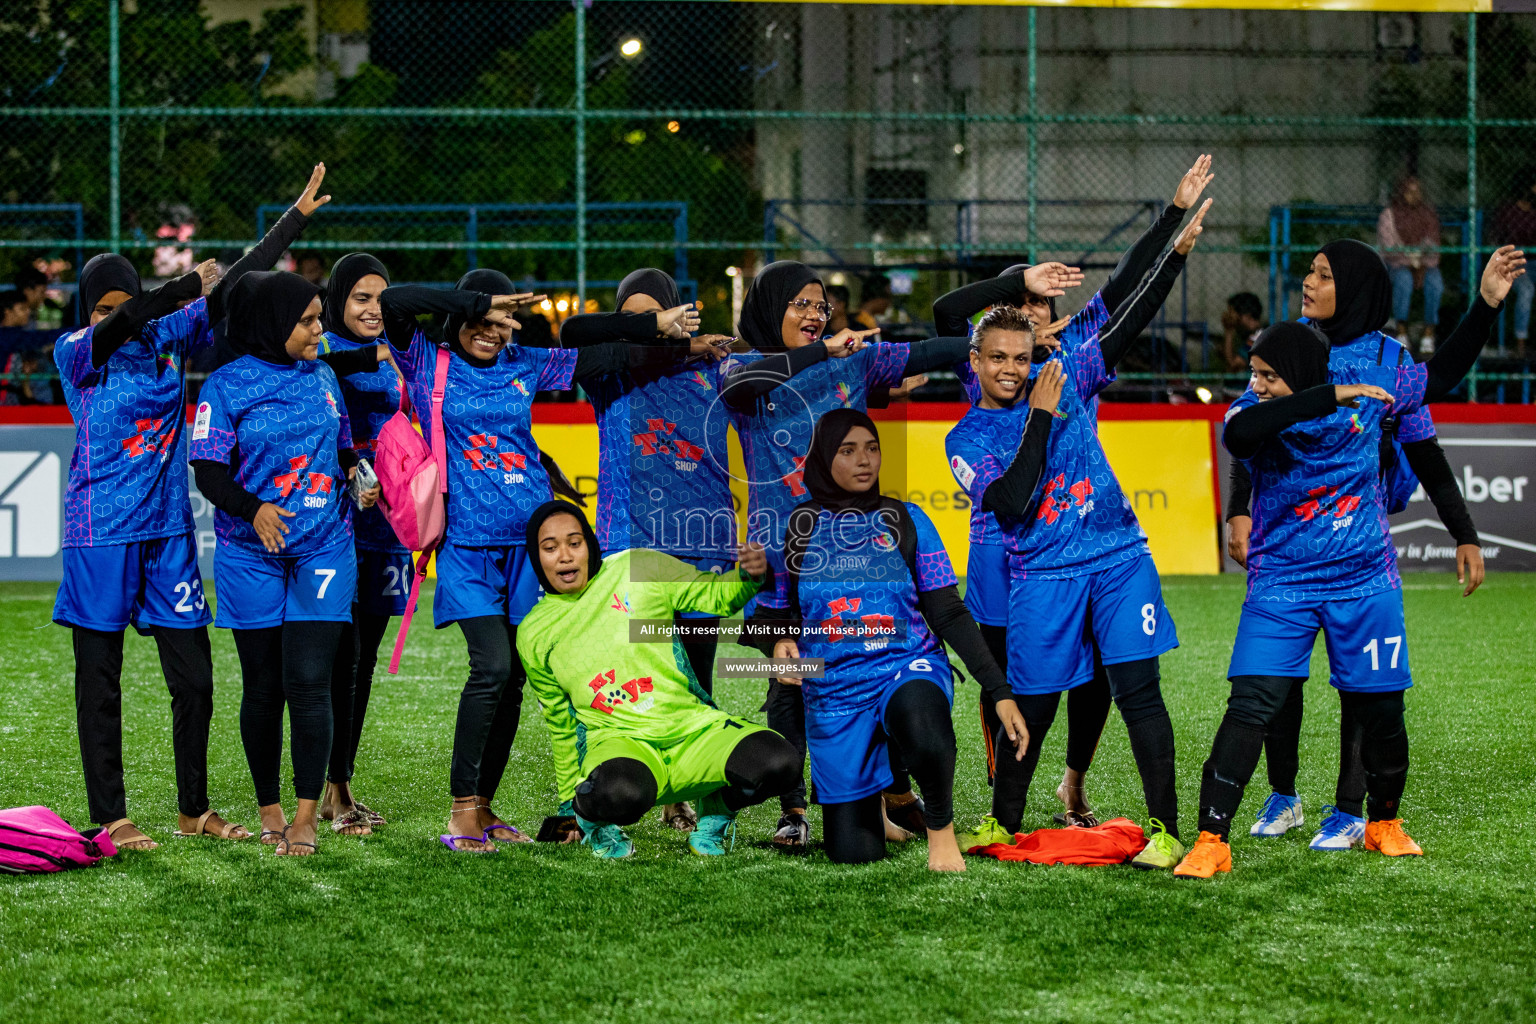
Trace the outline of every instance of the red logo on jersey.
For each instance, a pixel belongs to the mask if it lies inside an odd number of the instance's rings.
[[[642,455],[649,456],[659,454],[668,455],[697,462],[702,460],[704,449],[685,440],[675,434],[677,423],[661,418],[647,418],[646,423],[648,430],[632,434],[633,443],[642,449]]]
[[[273,485],[279,489],[282,497],[287,498],[300,484],[301,471],[306,469],[309,461],[307,455],[289,458],[290,472],[275,475],[272,481]],[[333,478],[327,474],[310,472],[304,475],[307,494],[328,494],[332,492]]]
[[[613,669],[595,676],[588,685],[595,694],[590,707],[609,715],[613,714],[617,706],[624,703],[638,703],[641,694],[652,692],[654,688],[651,677],[632,679],[622,684],[616,684],[616,675]]]
[[[803,471],[806,457],[794,457],[794,464],[795,470],[781,478],[782,482],[790,488],[792,496],[799,497],[808,493],[803,481]]]
[[[1048,524],[1053,524],[1062,513],[1074,507],[1083,507],[1094,493],[1090,478],[1085,478],[1066,488],[1065,474],[1058,474],[1057,477],[1048,482],[1040,500],[1036,520],[1044,519]]]
[[[527,469],[527,457],[523,454],[515,452],[495,452],[500,436],[493,434],[481,433],[468,436],[471,447],[461,451],[473,470],[485,471],[497,468],[507,471]]]
[[[132,437],[121,440],[120,444],[128,453],[130,458],[135,458],[141,455],[163,451],[166,442],[175,436],[174,430],[159,434],[163,418],[135,420],[134,427],[138,433]]]
[[[838,642],[845,638],[866,635],[889,635],[894,629],[894,616],[874,613],[855,616],[859,610],[862,598],[856,597],[839,597],[828,603],[828,610],[832,616],[818,624],[827,642]]]
[[[1336,518],[1341,518],[1354,512],[1359,506],[1361,497],[1353,495],[1337,495],[1338,486],[1323,486],[1308,490],[1309,500],[1294,507],[1293,511],[1304,521],[1331,514]]]

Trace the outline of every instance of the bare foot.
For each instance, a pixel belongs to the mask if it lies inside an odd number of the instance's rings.
[[[200,815],[196,817],[178,814],[178,823],[180,832],[185,835],[205,834],[217,838],[232,840],[240,840],[250,838],[253,834],[242,825],[230,825],[218,813],[212,812],[199,824]]]
[[[927,829],[929,858],[928,867],[930,871],[951,872],[964,872],[966,868],[963,857],[959,849],[952,823],[941,830]]]
[[[282,831],[288,824],[286,817],[280,804],[262,805],[259,810],[261,822],[261,829],[260,842],[264,845],[275,845],[279,842]]]
[[[910,840],[914,837],[913,833],[895,824],[889,817],[888,809],[892,804],[888,796],[882,796],[882,819],[886,840],[890,842],[905,842]]]
[[[450,817],[449,834],[455,837],[465,837],[455,839],[455,849],[466,852],[489,852],[494,850],[494,846],[480,838],[484,831],[480,825],[480,808],[476,805],[474,796],[464,798],[454,798]]]
[[[157,848],[159,844],[140,830],[126,817],[104,825],[108,836],[119,850],[145,851]]]
[[[491,839],[501,842],[518,843],[532,842],[532,838],[523,834],[497,816],[491,808],[489,799],[480,796],[476,808],[478,812],[477,825],[482,834],[489,833]]]
[[[306,857],[316,853],[317,832],[316,821],[313,817],[296,817],[295,821],[286,827],[286,831],[276,847],[275,854],[281,856]]]

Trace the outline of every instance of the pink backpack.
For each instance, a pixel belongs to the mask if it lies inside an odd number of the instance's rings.
[[[57,872],[74,866],[89,866],[116,854],[117,848],[103,828],[93,828],[82,834],[48,808],[42,805],[0,810],[0,872],[20,874]]]
[[[401,408],[382,428],[375,443],[375,470],[382,488],[378,504],[402,544],[420,553],[406,608],[388,669],[390,674],[397,674],[409,628],[418,602],[420,586],[434,551],[442,544],[445,532],[445,505],[443,495],[447,490],[447,467],[442,414],[446,382],[451,356],[447,348],[438,348],[432,396],[430,442],[415,429],[406,410],[406,396],[402,387]]]

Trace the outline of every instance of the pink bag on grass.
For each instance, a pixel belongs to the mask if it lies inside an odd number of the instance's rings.
[[[57,872],[71,867],[92,865],[117,853],[116,847],[103,828],[92,828],[81,834],[46,806],[31,806],[0,810],[0,872],[17,874]]]
[[[431,401],[430,443],[414,428],[405,409],[405,395],[402,389],[402,407],[382,428],[374,446],[375,468],[381,487],[379,506],[402,544],[420,553],[406,608],[388,669],[391,674],[397,674],[409,628],[418,602],[420,586],[434,551],[442,544],[445,531],[445,506],[443,496],[447,489],[447,463],[443,440],[442,409],[450,357],[448,349],[438,348]]]

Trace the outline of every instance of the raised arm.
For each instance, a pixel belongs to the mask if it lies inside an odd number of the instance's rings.
[[[330,201],[331,195],[316,196],[325,176],[325,166],[323,162],[316,165],[304,190],[295,202],[254,247],[231,266],[218,286],[209,295],[209,324],[216,324],[224,318],[225,303],[239,279],[248,272],[269,270],[287,249],[301,236],[314,212]]]
[[[386,336],[391,346],[398,351],[407,351],[417,328],[416,318],[421,315],[456,316],[471,320],[483,317],[491,310],[493,297],[484,293],[410,285],[396,285],[385,289],[380,296]]]
[[[1202,222],[1213,201],[1206,200],[1172,248],[1163,252],[1136,290],[1121,306],[1099,334],[1099,342],[1106,370],[1113,370],[1129,351],[1135,341],[1152,320],[1166,299],[1174,282],[1185,265],[1186,258],[1203,230]]]
[[[699,328],[699,314],[690,303],[662,311],[647,313],[616,312],[579,314],[568,318],[560,326],[559,336],[561,347],[577,348],[617,341],[650,342],[659,338],[676,339],[687,337]]]
[[[197,266],[190,272],[151,291],[123,302],[92,331],[90,338],[92,366],[100,370],[122,345],[137,335],[151,322],[174,313],[181,305],[213,290],[218,279],[215,261],[210,259]]]
[[[1195,205],[1204,189],[1214,177],[1210,172],[1212,157],[1203,153],[1182,178],[1172,201],[1155,221],[1132,245],[1123,255],[1117,266],[1100,290],[1101,297],[1108,311],[1112,314],[1133,295],[1137,286],[1145,277],[1178,229],[1186,212]]]
[[[1516,278],[1525,274],[1525,254],[1513,246],[1504,246],[1494,252],[1484,270],[1479,293],[1451,335],[1442,342],[1431,359],[1425,365],[1427,384],[1423,400],[1425,404],[1439,400],[1455,388],[1471,369],[1488,339],[1498,314],[1498,310]]]

